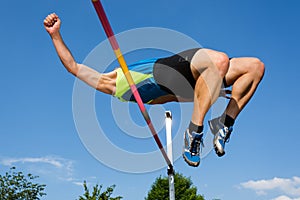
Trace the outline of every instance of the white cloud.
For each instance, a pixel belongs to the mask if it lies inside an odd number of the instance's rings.
[[[77,181],[75,181],[71,183],[74,183],[72,184],[79,186],[83,186],[83,182]]]
[[[271,200],[292,200],[288,197],[283,195],[278,197],[277,197]]]
[[[277,197],[271,200],[300,200],[300,198],[291,198],[284,195]]]
[[[45,156],[43,157],[34,157],[12,158],[0,158],[0,164],[6,166],[17,166],[22,165],[23,168],[30,168],[30,170],[39,175],[39,174],[51,176],[52,176],[52,178],[54,173],[56,177],[61,180],[68,181],[72,179],[73,173],[73,163],[75,163],[71,160],[65,159],[58,156]],[[28,164],[32,164],[33,165],[28,165]]]
[[[55,167],[60,168],[64,167],[64,161],[66,160],[56,157],[40,157],[38,158],[26,157],[24,158],[5,158],[1,160],[0,161],[1,164],[5,166],[11,166],[18,163],[23,163],[21,164],[28,163],[43,163],[52,165]]]
[[[240,184],[243,188],[250,189],[254,190],[257,194],[258,195],[266,195],[271,191],[279,192],[282,195],[272,200],[300,200],[300,177],[296,177],[288,178],[278,178],[276,177],[272,179],[266,180],[258,180],[256,181],[252,180]]]

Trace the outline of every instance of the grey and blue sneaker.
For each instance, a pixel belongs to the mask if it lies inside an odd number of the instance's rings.
[[[229,142],[229,140],[231,133],[233,130],[232,125],[231,127],[227,127],[222,123],[221,118],[216,118],[209,121],[208,121],[212,134],[214,134],[214,138],[213,142],[215,151],[218,156],[220,157],[224,155],[225,153],[225,144]]]
[[[188,163],[188,165],[195,167],[199,166],[200,162],[200,153],[201,149],[203,146],[203,133],[198,133],[194,132],[190,133],[189,129],[187,129],[184,134],[184,143],[183,156],[184,160]]]

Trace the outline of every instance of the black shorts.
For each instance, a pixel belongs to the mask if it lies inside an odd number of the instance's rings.
[[[161,88],[169,93],[180,97],[189,99],[193,98],[196,81],[193,76],[191,70],[191,61],[194,55],[200,48],[193,48],[195,49],[190,49],[169,57],[163,58],[158,59],[154,65],[153,74],[154,78],[157,83]]]

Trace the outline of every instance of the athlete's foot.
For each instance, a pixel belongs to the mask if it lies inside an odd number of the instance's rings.
[[[221,118],[216,118],[209,121],[208,121],[212,134],[214,134],[214,138],[213,143],[216,154],[220,157],[224,155],[225,153],[225,143],[228,143],[229,141],[230,135],[233,129],[231,125],[231,127],[227,127],[221,122]]]
[[[188,163],[188,165],[195,167],[199,166],[200,162],[200,152],[203,145],[203,133],[198,133],[194,132],[190,133],[189,129],[187,129],[184,134],[184,143],[183,156],[184,160]]]

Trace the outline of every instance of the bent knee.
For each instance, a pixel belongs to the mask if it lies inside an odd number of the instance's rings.
[[[251,65],[252,65],[251,69],[253,74],[255,74],[256,78],[258,78],[260,80],[262,79],[265,71],[265,66],[264,64],[260,59],[256,58],[252,58]]]
[[[226,74],[228,70],[229,66],[229,58],[226,54],[222,52],[218,52],[216,56],[215,55],[215,60],[213,61],[216,67],[217,67],[221,77],[224,77]]]

